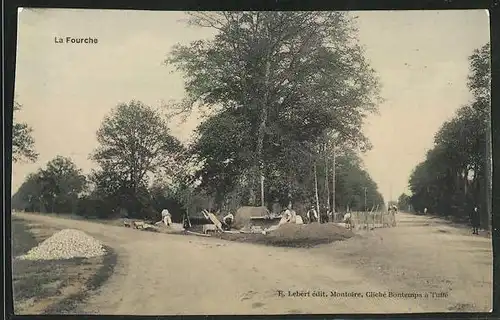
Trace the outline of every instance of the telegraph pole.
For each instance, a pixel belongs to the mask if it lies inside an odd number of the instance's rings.
[[[335,200],[336,192],[336,156],[335,143],[335,139],[333,142],[333,146],[332,150],[333,156],[332,175],[332,218],[335,222],[336,212],[336,198]]]
[[[264,180],[265,180],[263,175],[260,176],[261,192],[261,206],[264,207],[265,207],[264,186]]]
[[[393,196],[392,191],[392,184],[391,182],[390,187],[389,202],[392,202],[392,194]]]
[[[332,220],[336,222],[336,157],[337,145],[336,141],[337,137],[337,134],[334,130],[332,133],[332,155],[333,161],[331,173],[332,177]]]
[[[366,213],[367,209],[367,187],[364,187],[364,210]]]

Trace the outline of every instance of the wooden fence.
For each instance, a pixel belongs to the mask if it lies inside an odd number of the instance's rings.
[[[378,212],[351,212],[351,220],[352,224],[355,229],[368,229],[388,227],[396,227],[396,213],[390,212],[376,211]],[[343,222],[344,213],[337,213],[334,219],[334,222],[341,223]]]

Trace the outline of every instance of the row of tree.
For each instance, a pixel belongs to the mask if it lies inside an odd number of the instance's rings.
[[[190,14],[189,24],[217,30],[214,39],[175,46],[165,63],[184,74],[186,98],[168,109],[175,115],[188,115],[195,107],[206,111],[204,121],[198,126],[194,140],[185,147],[169,133],[166,119],[156,110],[137,101],[119,105],[106,117],[97,133],[99,146],[90,156],[97,166],[83,181],[85,186],[72,196],[71,208],[86,215],[99,211],[106,216],[125,209],[133,216],[150,216],[163,206],[176,206],[192,212],[204,206],[230,211],[242,205],[270,205],[274,203],[315,206],[320,208],[362,210],[383,205],[383,200],[374,182],[364,169],[358,154],[371,148],[361,129],[365,116],[376,111],[379,88],[378,79],[366,60],[357,39],[353,22],[349,14],[336,12],[198,12]],[[27,179],[16,195],[15,205],[26,207],[26,200],[31,206],[36,197],[39,209],[57,210],[63,190],[35,189],[46,193],[43,197],[31,195],[36,190],[28,185],[45,181],[39,177],[54,173],[50,166],[57,163],[74,169],[70,175],[81,176],[81,172],[69,163],[69,159],[55,158],[47,167]],[[74,205],[76,196],[81,205]]]
[[[423,212],[426,207],[428,212],[440,215],[449,215],[462,218],[466,218],[476,205],[483,214],[482,221],[485,226],[489,225],[488,197],[491,191],[487,182],[491,180],[491,156],[488,152],[490,121],[490,84],[491,80],[490,61],[490,45],[486,44],[481,48],[474,51],[470,58],[470,73],[468,79],[468,85],[473,97],[470,103],[461,107],[452,119],[444,123],[435,136],[433,148],[427,152],[426,159],[416,167],[410,177],[409,184],[412,195],[401,195],[399,199],[400,206],[404,208],[410,207],[419,212]]]
[[[187,199],[179,179],[180,175],[171,175],[172,179],[168,183],[157,178],[149,185],[145,179],[140,180],[139,186],[132,190],[135,183],[130,173],[143,170],[137,163],[131,166],[124,164],[121,171],[115,169],[106,171],[102,168],[94,171],[86,177],[69,158],[57,156],[43,168],[28,176],[12,198],[12,207],[16,209],[37,212],[72,213],[103,218],[121,214],[120,209],[137,213],[136,217],[151,217],[156,215],[159,210],[166,207],[176,213],[177,219],[191,203],[192,211],[215,204],[218,194],[200,187],[195,190],[191,199]],[[361,167],[360,159],[352,152],[339,155],[336,165],[337,174],[336,179],[336,204],[342,208],[350,207],[356,210],[362,210],[366,206],[371,207],[383,202],[375,184]],[[125,137],[125,131],[132,127],[128,124],[113,131],[113,137]],[[126,163],[126,159],[133,160],[136,156],[120,153],[116,156]],[[319,169],[319,186],[321,190],[322,182],[330,181],[321,174],[326,165]],[[280,197],[278,193],[269,192],[268,204]],[[127,112],[137,113],[137,103],[130,103],[136,107],[127,109]],[[297,190],[306,194],[312,189],[312,182],[309,187]],[[123,144],[132,150],[133,141],[128,139]],[[119,176],[120,172],[128,172],[128,176]],[[121,117],[125,115],[115,112],[115,117]],[[178,162],[173,162],[170,167],[179,166]],[[104,151],[101,146],[96,154],[100,154]],[[109,119],[104,122],[103,128],[107,126]],[[134,211],[134,204],[141,204]],[[142,123],[140,116],[136,122]],[[118,106],[118,111],[125,106]],[[236,201],[235,206],[242,204]],[[367,193],[363,194],[365,186]],[[161,176],[165,178],[164,171]],[[235,190],[229,190],[229,194]],[[120,120],[114,119],[115,123]]]
[[[23,183],[12,198],[12,205],[14,209],[36,212],[73,213],[89,217],[106,218],[126,214],[132,217],[154,218],[163,207],[171,208],[177,221],[187,209],[194,213],[201,208],[214,207],[221,207],[221,201],[233,200],[238,189],[221,180],[218,185],[227,188],[227,194],[221,194],[202,183],[195,187],[189,186],[186,182],[192,180],[186,160],[191,156],[201,156],[184,149],[176,139],[171,136],[166,128],[162,140],[156,140],[160,148],[153,149],[148,144],[154,139],[159,139],[158,130],[165,126],[163,121],[158,121],[155,126],[147,128],[140,126],[154,110],[137,102],[131,102],[117,107],[104,121],[97,135],[101,144],[91,156],[97,162],[106,159],[99,168],[86,175],[69,158],[57,156],[36,172],[28,175]],[[377,186],[362,168],[361,159],[353,152],[344,152],[338,155],[336,163],[336,203],[339,208],[350,208],[360,210],[383,203],[383,199],[377,191]],[[327,165],[318,165],[316,174],[319,193],[328,196],[326,182],[331,182],[326,171]],[[309,181],[297,187],[296,193],[309,198],[313,197],[314,183],[311,171]],[[276,200],[282,203],[279,190],[272,190],[272,185],[265,191],[268,196],[266,203],[270,207]],[[163,154],[143,153],[139,156],[132,151],[142,149],[147,150],[156,150],[164,148],[169,153]],[[248,203],[244,196],[235,200],[229,210]],[[222,169],[215,178],[219,179],[225,173]],[[106,131],[112,124],[116,125],[111,131]],[[147,172],[155,172],[156,176],[148,176]],[[136,119],[131,122],[124,121],[127,119]],[[302,202],[295,201],[299,207]],[[153,167],[149,163],[157,163]]]

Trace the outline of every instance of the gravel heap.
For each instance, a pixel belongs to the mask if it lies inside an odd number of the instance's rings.
[[[101,243],[95,239],[81,231],[73,229],[64,229],[54,234],[36,247],[33,248],[25,255],[18,258],[25,260],[50,260],[69,259],[79,257],[86,258],[104,255],[106,252]]]

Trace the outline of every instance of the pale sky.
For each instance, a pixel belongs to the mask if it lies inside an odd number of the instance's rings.
[[[16,118],[32,126],[39,159],[35,164],[19,163],[13,165],[13,194],[28,174],[43,166],[57,155],[70,157],[87,174],[94,165],[87,157],[97,145],[95,133],[104,117],[117,104],[135,99],[153,106],[160,106],[164,100],[181,99],[184,94],[182,77],[161,64],[174,44],[183,43],[212,36],[208,30],[186,27],[182,21],[183,13],[177,12],[100,10],[26,9],[19,13],[18,44],[15,91],[17,101],[24,106]],[[379,114],[368,118],[364,129],[374,148],[363,157],[367,171],[375,181],[386,201],[396,198],[407,189],[408,179],[413,168],[424,159],[426,151],[432,147],[434,133],[457,109],[471,98],[466,86],[468,71],[468,55],[489,41],[489,18],[486,10],[450,10],[446,11],[376,11],[352,12],[358,16],[359,40],[366,50],[366,57],[377,72],[382,84],[382,96],[385,100],[379,107]],[[186,125],[171,124],[172,133],[185,142],[198,122],[194,115]],[[53,37],[97,37],[99,44],[56,44]]]

